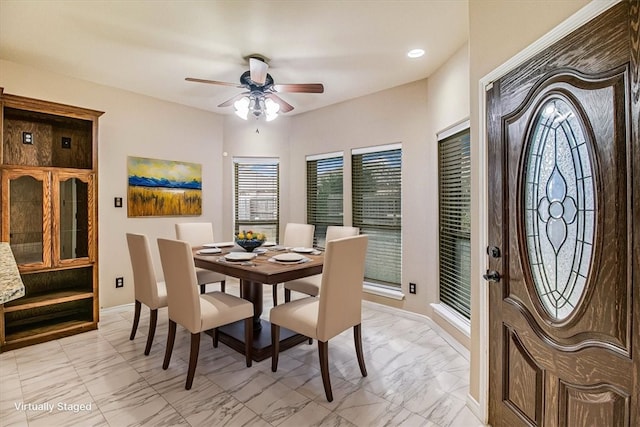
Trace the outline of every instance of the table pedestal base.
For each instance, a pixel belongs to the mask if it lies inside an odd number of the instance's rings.
[[[265,320],[261,320],[262,328],[258,330],[254,329],[254,336],[252,350],[252,360],[259,362],[271,357],[271,323]],[[223,343],[241,354],[245,354],[244,333],[244,321],[237,322],[223,326],[218,329],[219,333],[219,341]],[[302,343],[308,341],[308,338],[285,328],[280,327],[280,352]]]

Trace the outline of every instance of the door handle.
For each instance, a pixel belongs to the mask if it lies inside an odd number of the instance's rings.
[[[497,271],[493,270],[487,270],[486,274],[483,274],[483,278],[487,281],[492,282],[499,282],[501,278],[501,276]]]

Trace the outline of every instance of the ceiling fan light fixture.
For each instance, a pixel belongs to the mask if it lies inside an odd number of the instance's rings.
[[[277,116],[280,109],[280,105],[269,98],[268,97],[265,101],[265,109],[266,121],[268,122],[274,120]]]
[[[247,120],[249,115],[251,115],[257,119],[264,116],[266,121],[271,121],[277,118],[280,109],[280,105],[271,99],[267,98],[262,94],[250,94],[252,95],[242,97],[234,102],[235,114],[244,120]]]
[[[235,114],[244,120],[247,120],[249,109],[250,101],[248,97],[243,97],[234,102]]]
[[[265,109],[264,102],[264,97],[259,95],[260,96],[252,96],[251,99],[249,106],[249,110],[252,115],[256,117],[254,118],[259,118],[263,113]]]

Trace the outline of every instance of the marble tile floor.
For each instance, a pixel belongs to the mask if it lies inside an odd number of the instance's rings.
[[[167,308],[159,310],[157,331],[150,356],[143,356],[148,325],[148,310],[145,306],[135,341],[128,340],[133,314],[133,304],[102,310],[98,330],[0,354],[0,426],[220,426],[383,426],[474,427],[483,425],[465,405],[469,373],[468,361],[430,327],[430,322],[422,317],[364,301],[362,333],[368,376],[363,379],[358,368],[351,329],[329,342],[329,355],[334,402],[326,401],[321,379],[316,345],[303,344],[280,354],[278,373],[270,372],[270,358],[246,368],[243,356],[222,344],[214,350],[208,336],[203,336],[193,387],[190,391],[184,390],[189,352],[189,333],[179,326],[170,367],[167,371],[161,369],[167,332]],[[271,303],[271,289],[265,287],[265,318]],[[228,292],[237,294],[238,286],[232,282],[227,284]]]

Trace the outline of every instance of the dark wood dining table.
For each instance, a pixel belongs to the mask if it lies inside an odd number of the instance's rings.
[[[260,318],[263,312],[263,294],[265,285],[275,285],[288,281],[322,273],[324,258],[323,253],[315,255],[311,254],[302,254],[311,261],[300,263],[277,263],[268,260],[272,257],[285,252],[267,248],[267,253],[258,255],[252,260],[248,262],[234,262],[225,260],[223,256],[232,251],[245,251],[237,246],[232,248],[222,248],[222,253],[212,254],[198,254],[199,248],[193,248],[195,266],[238,278],[240,282],[240,293],[241,297],[253,303],[254,309],[253,325],[254,329],[254,337],[252,351],[252,359],[259,362],[271,356],[271,331],[270,322]],[[244,322],[241,321],[219,328],[219,340],[240,353],[244,354]],[[308,340],[308,338],[281,327],[280,338],[280,352],[285,350]]]

